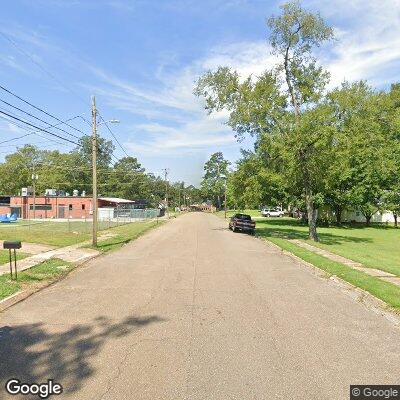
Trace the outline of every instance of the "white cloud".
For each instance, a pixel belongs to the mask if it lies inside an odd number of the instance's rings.
[[[146,139],[140,144],[134,144],[128,140],[126,144],[130,149],[142,154],[175,154],[179,152],[197,152],[211,146],[232,146],[236,141],[232,131],[225,123],[229,114],[225,112],[214,113],[208,116],[204,108],[204,101],[193,95],[193,91],[197,78],[207,70],[216,68],[220,65],[226,65],[238,71],[243,78],[251,74],[258,75],[274,64],[266,42],[242,42],[213,48],[207,56],[171,73],[160,67],[157,71],[157,89],[144,88],[122,80],[99,69],[91,68],[92,72],[104,83],[99,87],[93,88],[98,94],[102,94],[112,107],[132,113],[147,118],[150,122],[146,124],[138,124],[132,127],[134,132],[142,132],[146,133]]]
[[[331,85],[336,86],[344,80],[355,80],[366,79],[373,85],[382,86],[400,78],[400,74],[391,70],[395,65],[400,66],[400,0],[339,0],[328,2],[313,1],[306,1],[306,7],[311,7],[319,11],[323,17],[336,21],[341,26],[335,30],[337,40],[333,45],[330,52],[322,52],[323,63],[331,73]]]
[[[16,71],[21,72],[25,74],[30,74],[30,71],[24,67],[23,63],[20,63],[14,56],[5,54],[0,54],[0,64],[1,64]]]
[[[260,75],[266,70],[272,68],[276,62],[276,58],[270,54],[270,48],[266,40],[255,42],[241,42],[221,45],[212,49],[207,58],[199,62],[202,69],[216,69],[219,65],[228,66],[237,71],[241,77],[245,78],[251,75]]]
[[[196,151],[207,149],[211,146],[225,146],[234,144],[235,140],[231,132],[228,131],[225,126],[220,123],[216,125],[214,120],[210,118],[206,118],[193,121],[189,121],[177,127],[172,127],[157,123],[141,124],[136,125],[134,129],[147,139],[138,144],[130,141],[125,144],[132,150],[146,155],[163,154],[178,155],[196,152]]]
[[[145,133],[146,137],[139,145],[128,140],[127,145],[133,150],[148,154],[176,154],[180,152],[197,152],[209,146],[228,146],[234,143],[233,133],[224,123],[227,119],[227,113],[206,115],[203,100],[195,97],[192,92],[196,79],[207,70],[216,68],[221,65],[228,66],[237,71],[242,78],[252,75],[259,75],[276,64],[276,58],[270,54],[270,49],[266,39],[261,38],[258,42],[223,43],[209,50],[206,55],[183,67],[177,67],[177,58],[172,54],[168,54],[156,70],[153,87],[135,84],[118,78],[99,69],[91,69],[102,83],[96,90],[114,107],[145,118],[149,123],[134,125],[133,131]],[[372,85],[383,85],[400,77],[394,72],[389,73],[390,67],[400,62],[400,0],[383,0],[379,2],[372,0],[339,0],[327,2],[310,0],[305,3],[305,7],[320,10],[322,16],[334,22],[337,41],[321,49],[319,56],[323,65],[331,72],[331,86],[335,86],[346,80],[368,79]]]

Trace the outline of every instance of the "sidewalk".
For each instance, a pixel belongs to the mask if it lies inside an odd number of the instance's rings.
[[[343,264],[349,267],[365,273],[369,275],[383,280],[398,286],[400,286],[400,277],[385,271],[379,269],[366,267],[360,263],[346,258],[342,256],[332,253],[328,251],[314,246],[297,239],[290,240],[290,242],[298,246],[329,259],[336,262]]]
[[[19,272],[23,271],[43,262],[52,258],[58,258],[67,262],[76,263],[88,260],[96,256],[102,252],[89,248],[82,248],[90,243],[90,241],[86,241],[84,242],[60,248],[53,248],[49,246],[39,244],[27,243],[23,243],[21,251],[26,251],[29,253],[37,253],[16,262],[18,271]],[[10,272],[9,262],[0,266],[0,276]],[[111,237],[109,233],[98,237],[99,241],[105,240]],[[42,249],[41,252],[38,250]]]
[[[23,252],[32,255],[41,253],[55,249],[57,247],[44,244],[43,244],[24,242],[23,245]],[[0,240],[0,248],[3,248],[3,240]]]

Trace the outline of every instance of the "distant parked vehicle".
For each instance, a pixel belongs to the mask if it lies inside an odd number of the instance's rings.
[[[252,220],[250,215],[244,214],[235,214],[230,218],[229,227],[233,232],[240,231],[247,232],[253,235],[255,231],[255,227],[256,223]]]
[[[284,216],[284,212],[281,209],[277,208],[265,208],[261,210],[261,215],[265,217],[280,217]]]

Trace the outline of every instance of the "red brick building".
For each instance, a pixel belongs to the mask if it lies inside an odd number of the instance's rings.
[[[28,196],[0,196],[0,215],[5,214],[16,214],[18,218],[26,219],[57,218],[64,218],[83,219],[92,217],[92,198],[87,196],[36,196],[35,199],[30,195]],[[135,202],[130,200],[115,198],[101,198],[98,199],[98,207],[116,207],[122,204],[135,204]]]

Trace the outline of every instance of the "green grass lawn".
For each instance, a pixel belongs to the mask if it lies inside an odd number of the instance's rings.
[[[78,243],[90,239],[90,231],[86,233],[77,229],[78,227],[82,227],[82,225],[73,226],[73,221],[69,227],[67,222],[57,222],[47,221],[34,224],[22,223],[24,222],[14,225],[8,224],[5,226],[0,224],[0,240],[19,240],[25,242],[38,243],[61,247]],[[74,224],[85,224],[80,222]]]
[[[35,288],[42,284],[51,282],[65,275],[73,268],[73,264],[64,261],[59,259],[50,259],[25,271],[18,273],[18,281],[11,280],[9,274],[0,275],[0,300],[13,294],[23,289]]]
[[[328,273],[328,275],[334,275],[370,293],[376,297],[382,300],[397,311],[400,311],[400,287],[390,283],[368,275],[362,272],[353,269],[340,263],[332,261],[324,257],[311,252],[296,245],[283,238],[271,236],[267,239],[291,253],[321,269]]]
[[[46,244],[58,247],[62,247],[79,243],[91,239],[92,225],[91,221],[84,222],[84,221],[57,222],[51,221],[40,221],[32,222],[24,221],[19,221],[15,224],[0,224],[0,240],[19,240],[25,242]],[[104,231],[110,229],[118,229],[129,225],[129,226],[143,223],[139,221],[122,225],[115,222],[103,221],[99,221],[98,227],[99,231]]]
[[[363,224],[328,227],[319,227],[318,231],[320,242],[316,243],[308,240],[308,227],[297,220],[288,218],[272,218],[257,221],[257,234],[268,239],[274,238],[293,239],[299,239],[350,259],[362,263],[365,267],[377,268],[400,276],[400,254],[397,247],[400,242],[400,230],[390,226],[376,224],[368,228]]]
[[[97,249],[105,252],[117,249],[121,247],[125,244],[135,239],[151,229],[162,225],[164,221],[151,220],[149,221],[136,222],[128,224],[115,227],[105,232],[106,233],[108,232],[116,235],[98,243]]]
[[[9,262],[9,250],[0,250],[0,266]],[[29,254],[21,252],[20,253],[17,249],[16,256],[17,254],[17,260],[20,260],[29,256]],[[12,254],[12,257],[14,257],[14,254]],[[15,259],[13,258],[12,258],[13,260]]]

